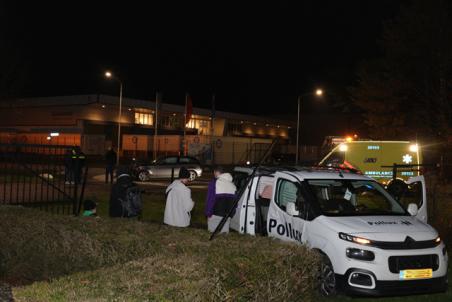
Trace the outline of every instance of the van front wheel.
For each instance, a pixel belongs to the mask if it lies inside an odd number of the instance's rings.
[[[322,258],[320,266],[319,284],[320,290],[321,295],[327,297],[331,297],[336,295],[336,280],[334,270],[330,261],[326,255],[322,255]]]

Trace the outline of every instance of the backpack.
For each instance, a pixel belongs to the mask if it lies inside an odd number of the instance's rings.
[[[142,211],[142,204],[141,193],[140,189],[136,186],[133,185],[126,188],[125,197],[125,199],[119,198],[122,208],[122,217],[136,217],[140,215]]]

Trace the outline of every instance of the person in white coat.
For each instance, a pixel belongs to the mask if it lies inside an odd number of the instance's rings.
[[[189,171],[186,168],[182,167],[179,172],[179,179],[175,180],[170,184],[166,190],[166,204],[164,214],[164,223],[171,226],[180,227],[188,227],[190,224],[191,215],[191,211],[194,206],[194,202],[191,197],[191,190],[186,186],[189,181],[190,175]]]

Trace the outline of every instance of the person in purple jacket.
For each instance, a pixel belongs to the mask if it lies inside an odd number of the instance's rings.
[[[216,167],[214,170],[214,174],[215,178],[209,183],[207,197],[205,214],[208,221],[208,231],[213,232],[224,217],[228,215],[230,208],[232,207],[236,191],[236,187],[232,181],[232,176],[228,173],[224,173],[224,170],[220,167]],[[229,233],[229,225],[230,219],[229,217],[221,231],[223,233]]]
[[[213,174],[214,178],[208,183],[208,187],[206,200],[205,211],[205,215],[208,219],[213,215],[213,211],[215,202],[215,187],[216,181],[220,174],[224,173],[224,169],[220,166],[216,166],[213,171]]]

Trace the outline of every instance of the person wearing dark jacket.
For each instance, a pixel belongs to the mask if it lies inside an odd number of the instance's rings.
[[[117,172],[117,176],[116,183],[112,186],[109,204],[109,217],[126,217],[126,213],[124,213],[121,201],[126,199],[126,190],[132,186],[135,186],[127,168],[123,167],[118,167]]]
[[[84,170],[85,164],[86,156],[78,146],[75,148],[73,152],[74,166],[74,172],[75,182],[76,184],[80,184],[82,180],[82,174]]]
[[[111,185],[113,182],[113,176],[117,159],[117,155],[115,151],[110,147],[108,151],[107,151],[105,155],[106,165],[105,179],[105,183],[108,183],[109,177]]]

